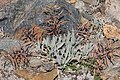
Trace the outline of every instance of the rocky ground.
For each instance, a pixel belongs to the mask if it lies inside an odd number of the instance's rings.
[[[120,11],[120,0],[0,0],[0,80],[120,80],[120,22],[119,13]]]

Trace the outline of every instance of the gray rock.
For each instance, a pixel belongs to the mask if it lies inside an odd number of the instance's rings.
[[[12,48],[15,47],[20,48],[21,45],[20,44],[21,41],[11,39],[7,38],[3,38],[5,39],[0,39],[0,49],[7,50],[9,52],[11,52]]]
[[[0,12],[0,19],[3,19],[4,17],[4,12]]]
[[[54,63],[49,61],[44,61],[42,58],[32,57],[29,59],[29,64],[30,62],[29,66],[35,69],[37,69],[37,71],[45,71],[43,72],[49,71],[53,69],[54,69]]]
[[[118,24],[118,21],[120,21],[120,14],[119,13],[120,13],[120,0],[106,0],[105,5],[106,5],[106,11],[105,12],[106,12],[106,16],[109,15],[108,17],[110,17],[112,20],[115,20],[115,23],[116,23],[116,21],[117,21],[117,24]],[[117,20],[119,20],[117,21]],[[116,19],[116,20],[115,20]],[[114,21],[113,22],[114,22]]]
[[[13,32],[14,34],[14,30],[19,27],[19,28],[22,27],[31,27],[32,24],[34,24],[38,25],[44,22],[47,17],[44,13],[43,15],[43,11],[45,7],[51,4],[57,4],[63,8],[60,9],[64,9],[63,15],[62,13],[61,16],[64,15],[64,19],[70,21],[66,24],[62,26],[66,27],[71,28],[77,25],[78,23],[79,25],[80,19],[80,15],[77,9],[73,8],[75,7],[71,5],[68,3],[64,1],[66,0],[19,0],[14,3],[11,3],[11,4],[5,7],[5,12],[4,17],[7,18],[3,21],[0,21],[0,26],[3,26],[6,32],[11,32],[11,33]],[[8,29],[10,30],[7,30]]]

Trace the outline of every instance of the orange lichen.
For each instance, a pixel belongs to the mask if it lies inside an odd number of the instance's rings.
[[[68,3],[75,4],[77,1],[78,0],[66,0]]]
[[[44,73],[43,72],[37,73],[31,72],[27,70],[18,70],[16,71],[16,75],[21,77],[27,80],[54,80],[54,77],[55,79],[58,74],[58,70],[57,69],[53,69],[52,71]]]
[[[103,27],[103,32],[106,38],[115,38],[120,39],[120,29],[113,25],[107,24],[106,23]]]

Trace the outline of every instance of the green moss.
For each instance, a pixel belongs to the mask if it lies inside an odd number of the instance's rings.
[[[95,75],[94,80],[102,80],[100,76],[99,75]]]

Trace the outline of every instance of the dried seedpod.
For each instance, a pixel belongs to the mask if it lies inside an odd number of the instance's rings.
[[[66,12],[64,15],[64,10],[65,12],[64,8],[56,3],[57,4],[51,4],[45,7],[43,11],[44,15],[45,13],[46,19],[43,20],[45,21],[41,24],[40,25],[44,27],[47,31],[47,35],[56,35],[65,33],[65,29],[63,27],[68,21],[69,20],[65,19]]]
[[[60,34],[65,33],[62,28],[61,26],[65,24],[66,23],[68,22],[64,20],[61,19],[65,16],[59,17],[61,16],[51,16],[50,18],[46,20],[46,24],[49,24],[49,26],[45,28],[47,31],[47,35],[56,35]]]
[[[107,46],[106,47],[104,46],[99,42],[97,42],[94,46],[94,50],[92,51],[94,51],[92,55],[92,56],[96,61],[97,62],[96,66],[99,70],[104,69],[109,66],[109,62],[113,64],[114,64],[112,59],[113,55],[114,49],[112,49],[110,45],[108,44],[110,43],[106,43]]]
[[[22,46],[28,49],[32,49],[36,46],[34,46],[37,41],[41,42],[43,38],[43,37],[46,33],[46,31],[38,26],[34,25],[33,24],[31,28],[24,28],[17,30],[15,34],[15,38],[17,38],[17,39],[22,41],[22,43],[23,41]]]

